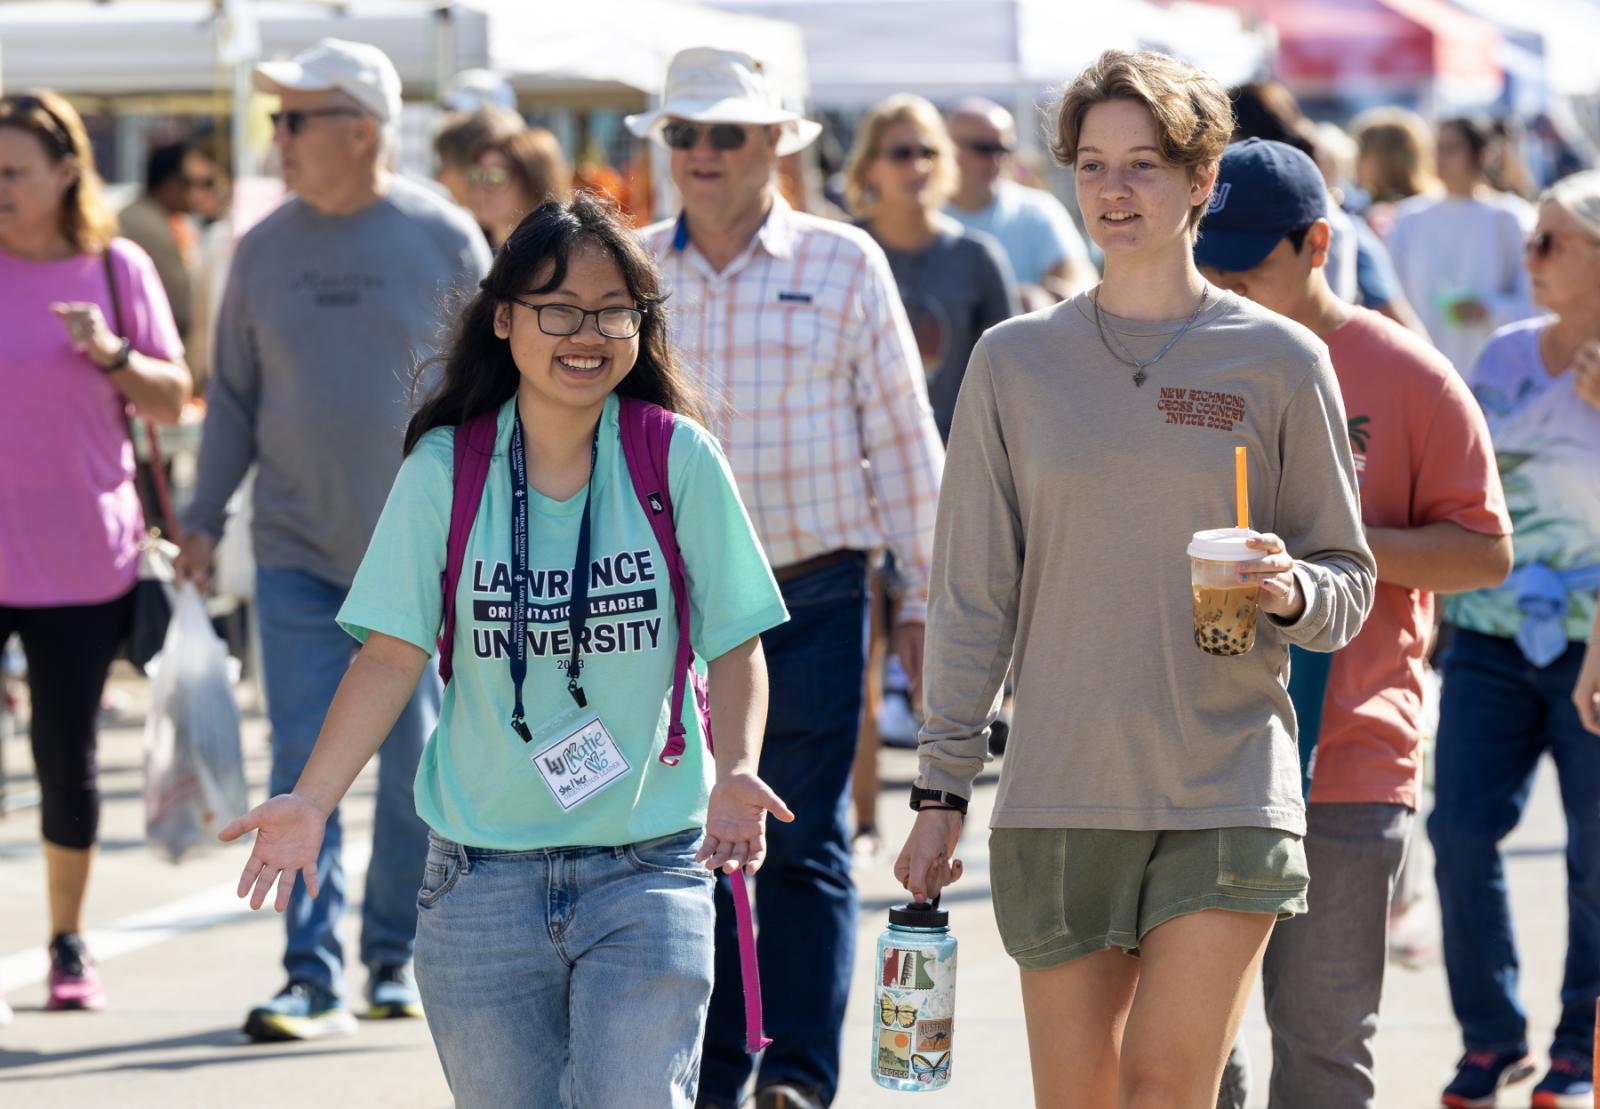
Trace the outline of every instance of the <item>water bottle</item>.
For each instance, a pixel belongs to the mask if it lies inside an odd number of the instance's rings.
[[[938,1090],[949,1084],[952,1058],[957,942],[949,932],[947,911],[939,909],[937,897],[932,903],[911,903],[889,909],[889,925],[877,939],[875,990],[873,1001],[873,1037],[869,1053],[873,1078],[882,1087],[911,1092]]]

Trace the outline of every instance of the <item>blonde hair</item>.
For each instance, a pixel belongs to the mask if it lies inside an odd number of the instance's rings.
[[[59,222],[60,231],[76,251],[83,254],[99,254],[106,249],[117,230],[117,219],[103,200],[91,146],[80,116],[67,100],[48,90],[33,90],[0,98],[0,126],[31,133],[44,148],[52,163],[58,164],[69,157],[74,160],[77,177],[62,195]]]
[[[1083,122],[1090,107],[1115,100],[1127,100],[1143,105],[1151,114],[1157,127],[1159,152],[1168,163],[1191,170],[1217,166],[1234,130],[1235,117],[1227,92],[1214,77],[1186,63],[1158,52],[1107,50],[1065,87],[1054,109],[1055,125],[1050,147],[1060,165],[1075,165]],[[1194,228],[1205,213],[1206,203],[1194,204],[1189,215],[1189,228]]]
[[[1590,170],[1571,174],[1559,180],[1540,195],[1539,200],[1556,204],[1574,219],[1588,236],[1600,242],[1600,170]]]
[[[1433,144],[1427,123],[1414,112],[1399,108],[1382,108],[1363,113],[1354,121],[1359,163],[1364,162],[1376,170],[1377,180],[1359,182],[1370,192],[1375,201],[1398,201],[1433,190],[1437,183],[1434,171]]]
[[[957,182],[954,146],[942,116],[934,105],[922,97],[909,94],[897,94],[872,107],[863,118],[845,168],[845,196],[851,214],[868,217],[877,203],[877,196],[866,178],[870,167],[880,153],[879,147],[884,132],[896,123],[909,122],[920,128],[936,151],[933,174],[933,188],[941,202],[954,193]]]

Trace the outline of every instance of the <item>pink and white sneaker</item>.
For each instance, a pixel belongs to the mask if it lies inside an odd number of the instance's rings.
[[[94,1010],[104,1009],[107,1002],[106,994],[93,961],[88,956],[81,935],[62,933],[53,938],[50,945],[51,969],[49,979],[49,995],[46,1008],[53,1011]]]

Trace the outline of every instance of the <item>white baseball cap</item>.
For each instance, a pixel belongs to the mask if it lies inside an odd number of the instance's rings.
[[[463,70],[455,75],[439,102],[442,107],[451,111],[470,112],[485,108],[496,108],[517,111],[517,97],[511,83],[502,75],[494,71],[480,68]]]
[[[386,54],[370,44],[325,37],[314,47],[287,61],[262,62],[254,69],[254,85],[257,90],[281,94],[285,90],[310,91],[337,90],[348,94],[382,123],[397,120],[401,112],[401,82],[395,67]]]
[[[679,52],[669,64],[661,106],[653,111],[627,116],[624,122],[635,136],[660,140],[662,128],[671,117],[695,122],[782,125],[783,131],[776,150],[780,157],[801,150],[817,138],[822,126],[783,108],[779,94],[768,81],[761,62],[742,52],[699,46]]]

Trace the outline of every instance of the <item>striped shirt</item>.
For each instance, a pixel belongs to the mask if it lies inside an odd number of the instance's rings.
[[[749,247],[719,274],[691,243],[682,216],[645,228],[641,238],[660,264],[670,296],[673,348],[710,398],[707,417],[730,461],[742,497],[771,563],[780,567],[838,549],[890,548],[906,581],[903,620],[924,619],[943,451],[930,407],[920,357],[885,256],[865,231],[797,212],[776,197],[771,212]]]

